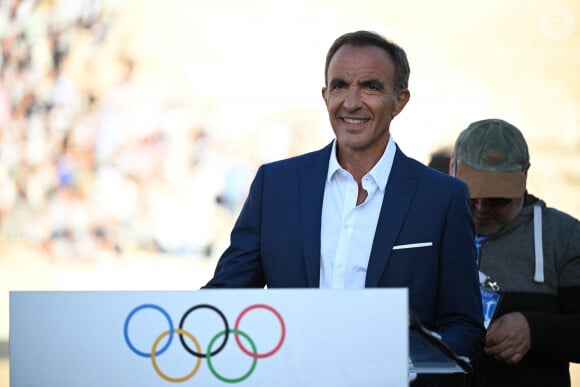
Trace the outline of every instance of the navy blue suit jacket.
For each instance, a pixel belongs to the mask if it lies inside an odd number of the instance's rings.
[[[466,185],[456,179],[429,168],[404,155],[398,147],[388,181],[366,275],[366,287],[408,287],[410,310],[422,324],[440,334],[445,342],[460,355],[471,357],[481,352],[485,339],[475,254],[473,224],[468,205],[468,190]],[[234,288],[257,287],[280,288],[319,287],[321,239],[321,218],[323,197],[332,143],[321,150],[284,160],[262,165],[258,170],[245,203],[232,231],[230,245],[219,259],[214,276],[205,287],[210,288],[221,287]],[[396,248],[396,246],[432,242],[430,246],[411,248]]]

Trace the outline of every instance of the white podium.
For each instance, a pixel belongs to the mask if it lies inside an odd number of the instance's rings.
[[[244,289],[212,290],[184,292],[10,292],[10,386],[15,387],[86,387],[169,386],[173,385],[194,386],[337,386],[408,386],[409,347],[407,289],[322,290],[318,289],[254,290]]]

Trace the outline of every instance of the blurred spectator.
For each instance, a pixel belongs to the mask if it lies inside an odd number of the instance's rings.
[[[118,256],[131,249],[148,249],[160,253],[210,256],[221,228],[218,223],[227,219],[215,213],[221,203],[228,208],[229,217],[233,217],[247,188],[253,166],[239,161],[226,164],[224,153],[211,149],[215,145],[204,128],[203,117],[186,105],[184,93],[155,83],[151,85],[137,82],[138,62],[128,54],[119,52],[121,71],[115,87],[97,91],[98,84],[90,87],[92,51],[106,44],[121,0],[13,0],[0,2],[0,238],[36,247],[53,259],[85,261],[105,256]],[[108,71],[117,70],[116,64],[107,63]],[[85,55],[86,63],[77,59]]]
[[[432,168],[440,171],[446,174],[450,173],[449,172],[449,166],[451,155],[451,150],[448,146],[437,150],[430,155],[430,160],[428,166]]]

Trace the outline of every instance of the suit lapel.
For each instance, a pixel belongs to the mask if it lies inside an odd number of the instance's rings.
[[[416,176],[412,172],[408,158],[397,148],[397,150],[387,185],[374,239],[366,275],[365,287],[377,287],[392,251],[395,242],[410,207],[416,185]]]
[[[328,161],[332,144],[319,151],[314,153],[311,159],[302,171],[300,179],[300,213],[302,228],[303,252],[307,277],[308,287],[319,287],[320,275],[320,252],[321,244],[320,237],[322,208],[325,184],[328,168]]]

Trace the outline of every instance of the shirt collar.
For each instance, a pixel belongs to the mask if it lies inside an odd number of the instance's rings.
[[[379,188],[384,191],[391,171],[396,151],[396,146],[392,136],[390,134],[387,146],[382,156],[371,170],[366,174],[373,178]],[[336,155],[337,140],[335,139],[332,146],[327,177],[327,182],[330,182],[336,172],[343,169],[338,162]]]

